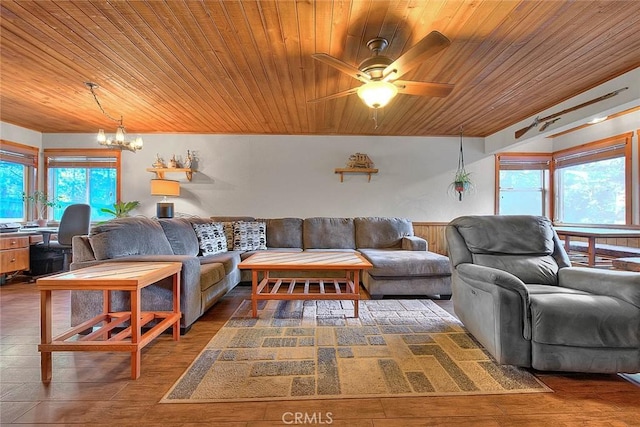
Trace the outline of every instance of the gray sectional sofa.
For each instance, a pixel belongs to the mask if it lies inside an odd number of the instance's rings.
[[[250,271],[237,269],[238,263],[256,251],[228,251],[219,254],[203,256],[192,223],[220,222],[229,224],[235,221],[266,223],[266,250],[279,251],[359,251],[373,264],[373,268],[362,275],[362,283],[373,298],[379,298],[385,295],[451,295],[449,258],[428,251],[427,241],[414,235],[412,222],[406,219],[373,217],[339,218],[320,217],[312,218],[285,218],[263,219],[248,217],[228,217],[155,219],[143,217],[118,218],[94,227],[89,236],[76,236],[73,241],[73,270],[104,262],[143,261],[179,261],[184,265],[181,274],[181,327],[186,330],[207,310],[240,282],[251,280]],[[71,325],[76,325],[99,312],[102,304],[101,292],[73,291],[71,298]],[[171,310],[171,283],[169,278],[143,290],[142,310]],[[126,310],[129,304],[127,293],[112,293],[113,310]]]

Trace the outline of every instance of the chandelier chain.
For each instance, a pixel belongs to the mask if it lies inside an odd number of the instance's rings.
[[[115,122],[119,123],[119,125],[122,125],[122,117],[121,115],[120,119],[116,119],[107,113],[104,109],[99,101],[94,89],[97,85],[91,83],[87,83],[88,88],[89,87],[90,91],[93,96],[95,101],[103,114],[104,115],[111,120]]]

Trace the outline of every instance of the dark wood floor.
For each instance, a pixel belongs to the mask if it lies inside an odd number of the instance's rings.
[[[53,381],[47,386],[40,381],[40,358],[36,348],[39,341],[39,297],[34,284],[14,282],[0,286],[0,424],[4,426],[52,424],[62,425],[175,426],[199,425],[232,427],[249,426],[269,426],[293,424],[293,412],[305,414],[320,423],[338,426],[543,426],[640,426],[640,385],[616,375],[536,374],[555,393],[415,398],[390,398],[198,404],[157,404],[161,398],[250,292],[247,286],[240,285],[204,315],[177,344],[169,335],[163,335],[143,350],[141,377],[135,381],[130,379],[129,355],[113,353],[54,353]],[[54,294],[55,335],[69,326],[69,292],[61,291]],[[451,311],[451,302],[441,301],[442,306]]]

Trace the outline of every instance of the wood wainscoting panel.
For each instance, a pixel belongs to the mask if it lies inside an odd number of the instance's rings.
[[[419,237],[426,239],[428,243],[428,250],[432,252],[447,256],[447,248],[445,236],[445,229],[448,222],[413,222],[414,234]]]

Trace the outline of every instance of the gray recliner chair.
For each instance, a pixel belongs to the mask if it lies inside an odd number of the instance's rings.
[[[640,273],[580,267],[571,267],[570,261],[550,221],[546,217],[513,215],[515,216],[466,216],[453,219],[446,228],[446,237],[452,270],[452,296],[455,313],[470,332],[498,362],[546,371],[566,371],[599,373],[640,372]]]

